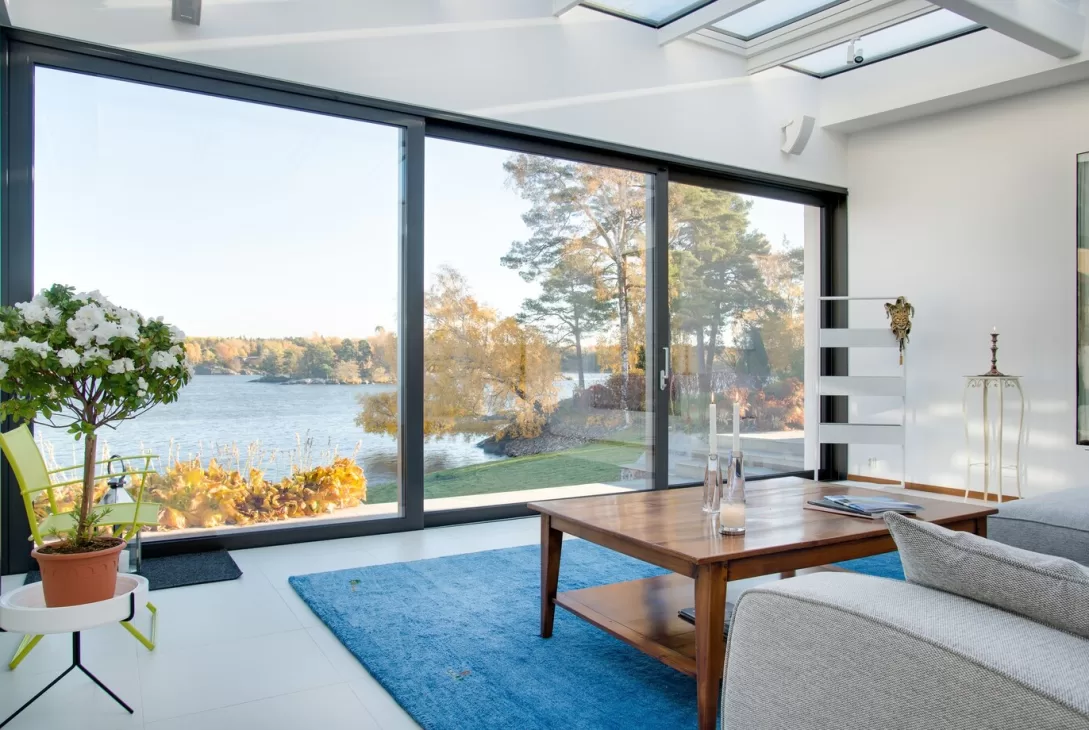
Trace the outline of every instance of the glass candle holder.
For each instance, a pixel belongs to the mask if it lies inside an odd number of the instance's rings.
[[[708,456],[703,486],[702,513],[713,514],[718,512],[722,493],[723,478],[720,461],[717,454],[712,454]]]
[[[739,452],[735,452],[731,457],[719,509],[719,533],[727,535],[737,535],[744,534],[746,529],[745,482],[743,463],[743,455]]]

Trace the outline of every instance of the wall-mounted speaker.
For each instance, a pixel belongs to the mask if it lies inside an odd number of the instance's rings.
[[[815,124],[815,117],[803,115],[790,121],[782,127],[783,137],[781,148],[784,153],[798,156],[804,150],[812,134]]]
[[[172,20],[185,23],[196,25],[200,24],[202,0],[172,0]]]

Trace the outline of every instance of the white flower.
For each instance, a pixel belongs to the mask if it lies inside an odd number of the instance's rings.
[[[68,368],[74,367],[80,364],[81,358],[79,353],[72,349],[63,349],[57,353],[61,366]]]
[[[21,349],[37,353],[40,356],[48,355],[52,350],[48,343],[41,343],[30,340],[28,337],[22,336],[14,344],[15,349]]]
[[[90,303],[81,307],[71,318],[67,324],[67,333],[73,337],[78,346],[85,347],[90,344],[95,335],[95,329],[106,322],[106,315],[103,309],[96,304]]]
[[[158,351],[151,354],[149,360],[149,364],[151,368],[159,370],[169,369],[175,367],[179,364],[177,358],[173,356],[168,352],[164,351]]]
[[[109,373],[118,374],[134,370],[134,361],[130,358],[120,358],[111,362],[107,369]]]
[[[175,357],[181,357],[184,352],[181,346],[176,344],[172,346],[166,351],[171,355]]]
[[[169,326],[169,330],[172,343],[182,343],[185,338],[185,334],[182,330],[175,326]]]
[[[92,347],[85,350],[82,357],[82,363],[87,364],[95,360],[104,360],[110,358],[110,353],[105,349],[96,347]]]
[[[138,387],[142,390],[146,390],[148,387],[148,383],[144,377],[138,377],[137,381]]]
[[[9,367],[7,363],[0,361],[0,380],[6,376]]]
[[[0,341],[0,358],[5,359],[12,357],[15,351],[15,343],[10,341]]]
[[[29,302],[21,302],[14,305],[21,313],[26,322],[32,324],[42,323],[47,321],[47,314],[46,307],[43,307],[38,301],[34,300]]]

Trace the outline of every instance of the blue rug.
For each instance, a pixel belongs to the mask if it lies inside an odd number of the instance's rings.
[[[539,547],[535,545],[412,562],[390,564],[293,577],[288,581],[298,594],[394,698],[422,727],[432,730],[496,728],[526,730],[537,728],[631,728],[672,730],[696,727],[695,680],[667,667],[562,609],[557,609],[553,639],[539,638]],[[667,572],[581,540],[563,545],[560,591],[654,576]]]
[[[420,725],[429,730],[458,730],[468,728],[586,728],[631,728],[672,730],[696,726],[695,682],[558,607],[553,639],[539,638],[539,547],[534,545],[425,560],[372,566],[289,578],[290,585],[345,646]],[[581,540],[564,544],[560,582],[561,591],[648,577],[668,572]],[[904,579],[896,552],[838,564],[843,567],[875,576]]]
[[[856,572],[879,577],[905,581],[905,576],[898,552],[894,551],[875,556],[836,563],[837,566]]]

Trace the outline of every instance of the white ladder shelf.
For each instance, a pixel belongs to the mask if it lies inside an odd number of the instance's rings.
[[[820,422],[818,428],[818,444],[875,445],[898,445],[901,449],[901,487],[905,486],[906,464],[906,353],[898,376],[847,375],[843,376],[820,376],[818,383],[818,396],[844,396],[850,398],[894,397],[900,399],[901,418],[899,424],[836,423]],[[841,348],[849,349],[880,348],[899,349],[899,344],[890,328],[822,328],[819,333],[819,345],[820,349]],[[894,302],[897,297],[873,297],[821,296],[820,301],[855,301]]]

